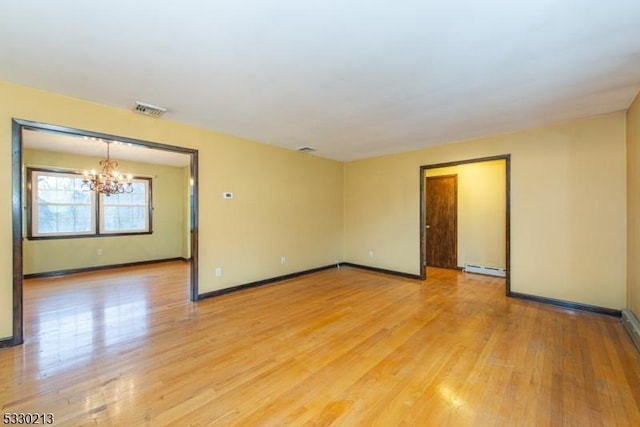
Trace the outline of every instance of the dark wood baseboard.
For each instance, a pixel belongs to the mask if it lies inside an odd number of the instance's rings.
[[[15,346],[22,344],[22,342],[15,342],[15,341],[12,336],[4,339],[0,339],[0,348],[5,348]]]
[[[552,305],[564,308],[590,312],[607,315],[620,318],[621,316],[621,310],[618,310],[585,304],[550,298],[515,292],[509,292],[508,295],[510,297]]]
[[[640,322],[633,312],[629,309],[623,309],[622,312],[622,323],[629,336],[635,345],[638,351],[640,351]]]
[[[186,262],[190,260],[182,257],[176,257],[174,258],[170,258],[154,260],[142,261],[127,263],[113,264],[109,265],[72,269],[62,270],[47,272],[28,274],[23,275],[25,279],[36,278],[60,276],[71,274],[88,272],[111,269],[116,268],[158,263],[181,260]]]
[[[338,265],[342,266],[346,266],[366,270],[372,271],[380,273],[412,279],[417,280],[422,280],[420,275],[416,275],[407,273],[390,270],[380,268],[361,265],[348,262],[343,262]]]
[[[272,278],[235,286],[223,289],[212,291],[201,294],[198,297],[199,300],[218,296],[256,287],[267,285],[286,280],[318,272],[335,268],[339,265],[333,264],[325,266],[289,274]]]

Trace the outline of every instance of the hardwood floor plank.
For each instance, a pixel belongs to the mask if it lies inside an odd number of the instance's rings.
[[[453,426],[504,425],[640,425],[640,357],[618,319],[504,297],[504,279],[431,268],[424,283],[350,268],[335,269],[193,303],[189,301],[188,264],[179,261],[25,281],[25,345],[0,350],[0,405],[3,412],[53,412],[57,425],[243,425],[342,426],[365,425],[449,425]]]

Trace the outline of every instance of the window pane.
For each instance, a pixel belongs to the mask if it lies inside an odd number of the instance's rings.
[[[56,220],[56,212],[54,206],[38,206],[37,215],[37,219],[38,229],[35,234],[44,233],[53,233],[57,231]]]
[[[102,197],[102,203],[105,205],[130,205],[134,204],[143,205],[147,203],[147,186],[146,182],[133,182],[132,187],[132,192],[126,193],[117,194],[107,197]]]
[[[39,205],[37,213],[37,234],[63,233],[67,234],[82,233],[92,232],[92,220],[91,216],[92,210],[91,206],[57,205]]]
[[[146,229],[145,212],[146,208],[133,206],[104,206],[104,231],[107,232],[130,231],[145,231]]]
[[[149,213],[149,180],[138,179],[133,181],[131,193],[124,193],[101,198],[101,232],[106,233],[137,232],[146,232],[150,231],[149,226],[150,222]]]
[[[146,204],[146,200],[147,196],[144,192],[137,193],[136,192],[132,193],[132,199],[131,203],[141,205]]]
[[[75,178],[56,176],[40,176],[38,180],[38,189],[39,201],[50,203],[72,203],[74,200],[75,188]],[[81,182],[81,178],[76,180]]]
[[[73,194],[73,203],[84,204],[91,204],[92,200],[92,193],[89,191],[85,191],[81,189],[75,189],[74,193]]]

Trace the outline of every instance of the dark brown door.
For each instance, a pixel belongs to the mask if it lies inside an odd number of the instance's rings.
[[[426,177],[425,193],[426,207],[426,262],[428,266],[447,268],[457,268],[457,175],[445,175],[447,176]]]

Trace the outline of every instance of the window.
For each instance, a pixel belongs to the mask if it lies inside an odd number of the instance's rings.
[[[132,185],[133,191],[130,193],[126,193],[113,196],[100,195],[100,234],[121,233],[133,233],[148,232],[150,228],[149,201],[149,193],[150,179],[132,179]]]
[[[101,194],[97,198],[95,192],[83,190],[83,176],[77,173],[54,170],[27,168],[29,188],[27,226],[27,237],[31,239],[74,237],[94,237],[104,235],[143,234],[152,232],[151,199],[151,178],[133,178],[133,192],[109,196]]]
[[[33,169],[30,180],[32,193],[31,202],[31,215],[32,235],[39,237],[77,235],[95,234],[95,196],[90,192],[82,191],[82,176],[66,173],[48,172]]]

